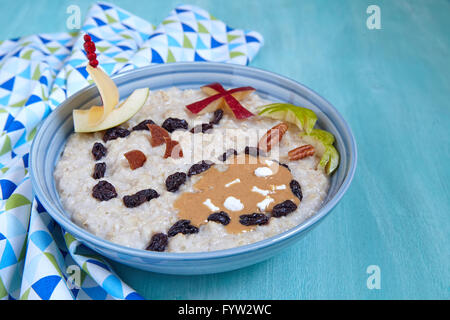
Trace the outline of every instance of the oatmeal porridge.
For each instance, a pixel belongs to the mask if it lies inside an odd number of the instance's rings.
[[[187,107],[212,96],[207,90],[170,88],[149,93],[145,103],[131,119],[114,128],[91,133],[75,133],[70,136],[54,173],[61,201],[74,222],[97,236],[128,247],[159,251],[184,252],[212,251],[249,244],[275,235],[294,227],[313,215],[321,206],[329,187],[329,177],[322,162],[326,153],[320,144],[312,145],[311,135],[306,136],[301,128],[287,118],[280,127],[280,120],[259,114],[259,107],[272,104],[253,92],[242,96],[236,95],[235,99],[252,115],[239,119],[231,112],[226,112],[227,100],[205,112],[193,112]],[[267,146],[261,146],[261,141],[267,142]]]

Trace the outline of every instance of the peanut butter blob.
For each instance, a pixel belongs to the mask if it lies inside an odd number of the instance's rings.
[[[178,212],[178,218],[190,220],[193,225],[198,226],[207,223],[208,216],[216,212],[223,211],[227,213],[231,219],[230,223],[225,227],[228,233],[238,233],[251,230],[256,226],[243,226],[239,221],[239,215],[258,213],[269,213],[275,205],[290,199],[298,206],[300,201],[291,191],[290,184],[293,178],[289,170],[276,162],[263,157],[255,158],[245,154],[236,156],[227,161],[227,168],[224,172],[213,167],[202,173],[200,178],[194,185],[195,192],[183,192],[174,203],[174,207]]]

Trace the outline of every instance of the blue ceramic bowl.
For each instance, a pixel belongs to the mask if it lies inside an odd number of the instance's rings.
[[[273,101],[287,102],[312,109],[318,115],[318,126],[333,133],[336,138],[336,145],[341,157],[339,169],[332,176],[330,190],[320,210],[312,217],[301,224],[283,233],[255,243],[230,249],[211,252],[191,253],[161,253],[130,248],[116,244],[98,237],[81,228],[70,220],[62,205],[57,192],[53,175],[54,168],[65,145],[66,140],[73,130],[72,110],[81,107],[86,108],[101,102],[95,86],[90,86],[73,95],[52,112],[39,129],[31,149],[30,158],[31,177],[34,192],[48,212],[62,227],[89,247],[106,257],[124,264],[144,270],[170,274],[201,274],[221,272],[241,268],[264,260],[297,241],[321,221],[337,204],[348,188],[355,172],[357,157],[356,144],[349,126],[333,106],[313,91],[298,83],[276,74],[258,69],[235,65],[203,62],[201,63],[177,63],[151,66],[135,70],[112,77],[119,89],[120,97],[127,97],[135,88],[148,87],[152,90],[162,89],[174,86],[184,89],[191,88],[198,88],[202,85],[213,82],[219,82],[228,87],[252,86],[257,89],[257,93],[263,97]]]

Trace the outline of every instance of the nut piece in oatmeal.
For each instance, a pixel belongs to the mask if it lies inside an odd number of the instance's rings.
[[[133,150],[126,152],[124,155],[128,162],[131,170],[134,170],[143,166],[147,159],[145,155],[142,151],[138,150]]]

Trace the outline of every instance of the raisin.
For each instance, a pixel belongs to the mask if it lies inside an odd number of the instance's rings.
[[[266,215],[261,213],[254,213],[250,214],[240,215],[240,220],[239,222],[243,225],[247,226],[256,225],[264,225],[268,223],[270,218]]]
[[[173,174],[169,176],[168,176],[165,182],[167,190],[167,191],[171,192],[175,192],[178,191],[179,187],[185,183],[186,179],[186,174],[183,172],[177,172]]]
[[[107,201],[113,198],[117,197],[117,193],[113,185],[110,183],[104,180],[103,180],[99,182],[93,187],[92,194],[93,197],[100,201]]]
[[[150,243],[146,249],[147,250],[152,251],[163,252],[168,244],[168,237],[166,234],[162,233],[157,233],[152,236]]]
[[[204,123],[196,126],[191,129],[190,132],[195,134],[196,133],[205,133],[213,128],[213,124],[209,123]]]
[[[92,149],[92,153],[94,157],[94,158],[97,162],[99,160],[106,155],[107,150],[105,146],[102,143],[96,142],[93,147]]]
[[[214,163],[210,161],[206,160],[207,161],[203,160],[191,166],[188,172],[188,173],[189,178],[190,176],[199,174],[209,169]]]
[[[100,179],[104,177],[106,169],[106,163],[104,162],[100,162],[102,163],[96,163],[94,169],[94,171],[92,177],[95,179]]]
[[[148,128],[147,124],[155,124],[155,122],[149,119],[148,119],[141,122],[132,128],[133,131],[137,131],[144,130],[149,131],[149,126]]]
[[[223,225],[227,225],[229,224],[231,220],[229,216],[226,212],[222,211],[211,214],[211,215],[208,216],[207,220],[210,221],[212,221],[220,223]]]
[[[256,147],[252,147],[246,146],[248,147],[245,147],[244,153],[255,157],[262,156],[266,156],[266,153],[262,150]]]
[[[272,216],[274,217],[278,217],[285,216],[294,211],[297,209],[297,205],[292,201],[291,200],[287,200],[274,206],[272,210]]]
[[[224,112],[222,109],[218,109],[214,112],[212,120],[209,123],[209,124],[214,125],[220,124],[219,123],[223,116]]]
[[[224,162],[225,161],[232,155],[237,155],[237,151],[234,149],[229,149],[219,157],[219,160]]]
[[[158,192],[152,189],[146,189],[138,192],[132,195],[126,196],[123,197],[123,202],[126,207],[131,208],[137,207],[145,202],[149,201],[155,198],[158,198],[159,196]]]
[[[300,185],[297,180],[292,180],[290,183],[290,187],[293,194],[301,201],[303,197],[302,192],[302,190]]]
[[[163,128],[169,132],[171,133],[174,131],[179,129],[186,130],[188,129],[188,124],[186,120],[175,118],[169,118],[165,120],[161,126]]]
[[[199,229],[196,227],[190,224],[190,220],[187,220],[183,219],[178,221],[168,230],[168,237],[172,237],[179,233],[186,234],[191,234],[198,233]]]
[[[106,131],[103,137],[103,141],[106,142],[110,140],[114,140],[118,138],[123,138],[129,135],[130,133],[130,131],[124,128],[120,127],[116,127],[106,130]]]

